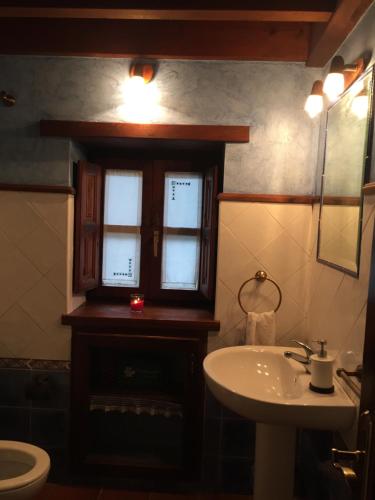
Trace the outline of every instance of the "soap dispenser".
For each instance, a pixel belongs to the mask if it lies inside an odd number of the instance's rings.
[[[328,355],[325,347],[328,341],[324,340],[317,340],[313,342],[316,342],[320,344],[320,349],[318,354],[314,354],[310,356],[311,365],[310,366],[311,376],[310,389],[315,392],[327,394],[334,392],[333,377],[333,366],[334,358]]]

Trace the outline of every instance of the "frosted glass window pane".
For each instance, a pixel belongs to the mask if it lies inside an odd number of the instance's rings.
[[[140,261],[140,244],[141,238],[139,234],[130,234],[105,232],[103,238],[103,264],[102,277],[103,285],[110,286],[139,287]]]
[[[198,290],[198,285],[199,257],[200,251],[200,238],[197,236],[173,235],[165,235],[163,239],[162,277],[161,289]]]
[[[202,175],[198,173],[185,172],[181,173],[177,172],[168,172],[165,176],[165,189],[164,212],[164,226],[170,227],[191,228],[201,228],[202,197]]]
[[[116,170],[106,170],[105,185],[104,225],[140,226],[141,222],[142,208],[142,171],[136,171]]]

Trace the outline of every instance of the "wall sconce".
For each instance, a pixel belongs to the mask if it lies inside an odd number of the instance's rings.
[[[304,109],[312,119],[319,114],[323,109],[323,93],[327,96],[330,101],[335,101],[344,91],[347,88],[361,75],[365,68],[365,64],[363,58],[358,59],[354,64],[345,65],[343,58],[340,56],[335,56],[332,60],[329,72],[325,79],[324,83],[320,80],[315,81],[313,85],[312,90],[306,101]]]
[[[313,84],[311,92],[306,101],[304,109],[312,119],[313,118],[318,115],[323,109],[323,84],[322,80],[316,80]]]
[[[14,106],[16,102],[16,98],[13,96],[5,92],[6,91],[1,91],[0,94],[0,100],[5,106],[10,107]]]
[[[136,60],[131,63],[129,70],[129,74],[120,85],[119,89],[122,95],[122,102],[118,107],[118,113],[122,120],[140,123],[148,123],[156,120],[160,112],[159,99],[160,101],[160,92],[155,77],[157,73],[157,63],[153,61],[148,61]]]
[[[364,60],[361,58],[357,60],[354,64],[349,64],[345,65],[344,60],[341,56],[335,56],[332,60],[329,72],[325,79],[323,87],[323,92],[326,94],[330,101],[335,101],[338,97],[364,70]]]
[[[132,80],[138,80],[144,84],[151,82],[155,75],[155,65],[150,63],[135,62],[131,64],[129,72],[130,76]]]

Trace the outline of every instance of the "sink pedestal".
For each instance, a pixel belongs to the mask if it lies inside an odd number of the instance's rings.
[[[296,428],[280,425],[276,425],[257,423],[256,428],[255,463],[254,492],[253,500],[293,500],[295,458]]]

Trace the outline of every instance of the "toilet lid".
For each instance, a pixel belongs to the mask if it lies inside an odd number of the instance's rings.
[[[7,460],[7,455],[12,457],[12,460],[22,462],[26,460],[27,463],[35,463],[26,473],[6,479],[0,481],[0,491],[21,488],[37,480],[44,475],[48,473],[50,466],[50,459],[47,453],[43,450],[33,445],[21,442],[0,440],[0,461],[2,456]]]

